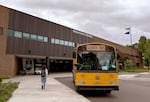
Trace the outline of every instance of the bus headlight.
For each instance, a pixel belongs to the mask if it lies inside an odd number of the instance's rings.
[[[110,81],[109,84],[112,85],[116,85],[116,81]]]
[[[78,81],[78,85],[84,85],[86,83],[83,81]]]

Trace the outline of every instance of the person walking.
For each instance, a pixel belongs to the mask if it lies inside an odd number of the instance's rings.
[[[41,79],[42,87],[41,85],[42,90],[45,89],[46,82],[46,78],[48,74],[47,68],[44,66],[42,66],[41,75]]]

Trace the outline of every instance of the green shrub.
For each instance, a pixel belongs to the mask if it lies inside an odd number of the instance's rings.
[[[134,68],[128,69],[123,68],[123,69],[119,71],[121,72],[138,72],[136,73],[145,72],[149,72],[149,70],[148,69],[138,68],[134,67],[136,68],[132,67]]]
[[[0,78],[5,79],[9,79],[10,77],[9,76],[1,75],[0,74]]]
[[[133,64],[132,60],[127,59],[124,63],[124,65],[125,69],[129,69],[133,68]]]

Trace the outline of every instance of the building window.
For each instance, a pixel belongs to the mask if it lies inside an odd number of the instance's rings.
[[[72,46],[75,47],[75,43],[72,43]]]
[[[44,42],[48,42],[48,37],[44,37]]]
[[[59,41],[59,39],[55,39],[55,44],[60,44]]]
[[[3,33],[3,27],[0,27],[0,35],[4,34]]]
[[[37,35],[33,34],[31,34],[31,39],[33,40],[37,40]]]
[[[43,36],[39,35],[37,37],[38,41],[44,41],[44,40]]]
[[[55,43],[55,39],[53,38],[51,38],[51,43]]]
[[[60,45],[64,45],[64,40],[60,40]]]
[[[30,34],[28,33],[23,33],[23,38],[28,39],[30,39]]]
[[[72,46],[72,42],[69,42],[69,46]]]
[[[59,39],[51,38],[51,43],[56,44],[65,45],[66,46],[75,47],[75,43],[70,41],[67,41]]]
[[[8,36],[14,36],[14,30],[8,29]]]
[[[66,41],[65,40],[65,45],[68,46],[69,44],[68,43],[70,42]]]
[[[15,32],[14,36],[18,38],[22,38],[22,32],[16,31]]]

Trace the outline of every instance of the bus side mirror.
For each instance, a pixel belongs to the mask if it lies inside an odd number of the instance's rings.
[[[76,52],[73,52],[73,58],[76,58]]]
[[[77,69],[78,71],[82,65],[78,63],[77,63],[75,64],[74,64]]]
[[[73,65],[77,66],[75,67],[80,67],[82,65],[78,63],[77,63]]]

